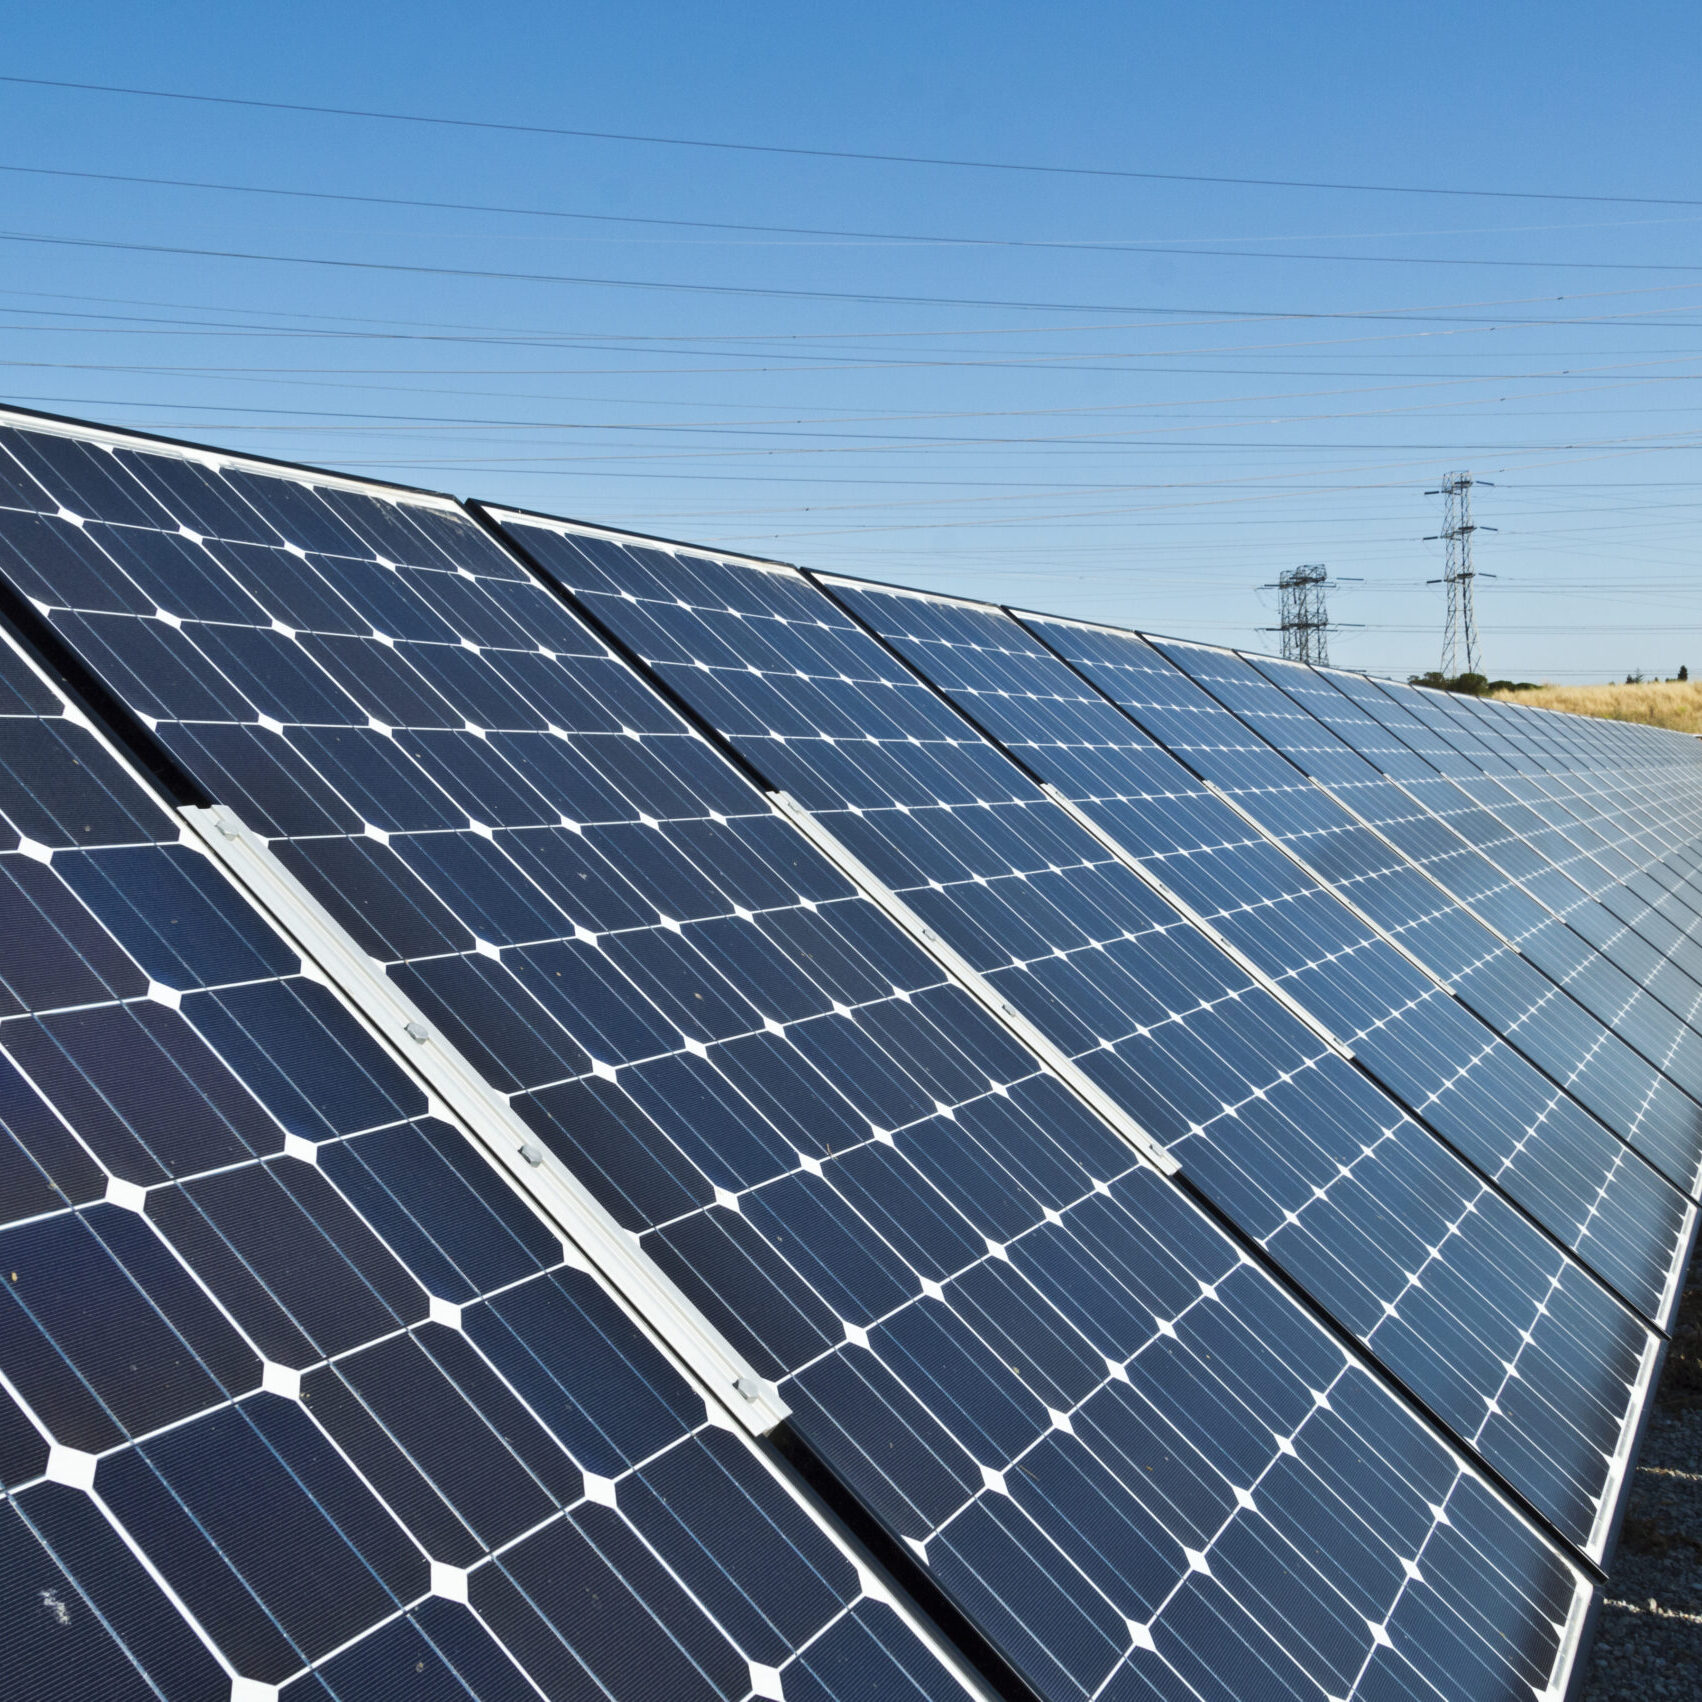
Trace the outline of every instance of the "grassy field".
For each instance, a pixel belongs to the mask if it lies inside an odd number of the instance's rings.
[[[1494,693],[1496,697],[1528,705],[1567,712],[1646,723],[1688,733],[1702,733],[1702,681],[1656,682],[1637,684],[1612,684],[1577,686],[1546,685],[1530,690]]]

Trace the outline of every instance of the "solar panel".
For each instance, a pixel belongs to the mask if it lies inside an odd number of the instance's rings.
[[[1702,944],[1697,894],[1692,890],[1688,902],[1676,896],[1695,867],[1693,848],[1699,826],[1696,800],[1674,776],[1696,760],[1695,741],[1650,729],[1630,729],[1606,741],[1570,726],[1577,718],[1552,716],[1504,704],[1495,718],[1516,769],[1489,774],[1457,757],[1456,783],[1536,846],[1606,911],[1659,953],[1664,978],[1668,961],[1694,981],[1702,983]],[[1589,906],[1574,916],[1565,888],[1542,894],[1561,916],[1611,956],[1619,940],[1608,921]],[[1463,701],[1453,716],[1483,721],[1487,709]],[[1418,737],[1437,737],[1418,722]],[[1620,956],[1620,965],[1635,974],[1634,965]]]
[[[1695,1090],[1702,1050],[1694,1033],[1685,1034],[1679,1023],[1693,1027],[1702,1003],[1702,987],[1689,970],[1702,969],[1692,948],[1670,957],[1628,929],[1508,824],[1497,775],[1480,774],[1427,779],[1414,788],[1414,795],[1483,853],[1484,861],[1519,888],[1509,895],[1493,884],[1478,901],[1535,961],[1578,988],[1578,996],[1597,1008],[1623,1004],[1648,1031],[1648,1044],[1671,1047],[1667,1068]],[[1385,692],[1417,720],[1428,718],[1433,725],[1444,712],[1431,707],[1422,693],[1391,685]],[[1598,848],[1613,861],[1621,878],[1634,871],[1631,858],[1609,850],[1598,838]],[[1580,936],[1608,961],[1599,963],[1575,936]]]
[[[1262,854],[1261,873],[1220,898],[1208,886],[1197,899],[1209,915],[1228,904],[1226,926],[1278,980],[1305,979],[1305,1001],[1326,1015],[1407,1103],[1428,1103],[1434,1093],[1423,1077],[1425,1055],[1450,1059],[1479,1053],[1485,1038],[1447,1000],[1436,997],[1436,980],[1390,949],[1410,950],[1428,965],[1429,948],[1440,948],[1459,992],[1489,981],[1498,997],[1466,1002],[1620,1132],[1684,1183],[1692,1183],[1702,1158],[1696,1106],[1461,911],[1339,812],[1330,855],[1340,896],[1354,889],[1339,880],[1348,847],[1361,855],[1354,882],[1368,884],[1367,907],[1351,918],[1322,897],[1317,881],[1284,865],[1268,844],[1236,851],[1237,859]],[[1295,817],[1295,774],[1281,761],[1263,761],[1242,734],[1240,759],[1223,769],[1229,797],[1244,808],[1253,794],[1274,790],[1278,812]],[[1158,854],[1171,854],[1179,883],[1204,879],[1223,862],[1219,842],[1250,837],[1214,799],[1196,845],[1182,842]],[[1077,712],[1090,714],[1105,739],[1140,738],[1090,699],[1097,694],[1054,666],[1047,673]],[[1151,838],[1152,809],[1145,800],[1139,810],[1123,810],[1120,819],[1130,839]],[[1301,796],[1304,834],[1321,832],[1315,798]],[[1525,971],[1525,1005],[1511,1007],[1504,983]],[[1659,1272],[1656,1300],[1665,1305],[1671,1260]],[[1179,769],[1163,778],[1199,790]],[[1171,676],[1170,696],[1194,689]],[[1060,625],[1057,643],[1077,642]],[[1286,938],[1265,938],[1274,925]]]
[[[704,597],[700,563],[599,550],[594,566],[581,566],[558,541],[524,535],[552,570],[572,579],[614,631],[663,663],[662,671],[695,705],[728,726],[725,697],[765,714],[764,732],[734,738],[770,780],[784,780],[940,933],[976,960],[1002,995],[1033,1018],[1167,1143],[1202,1187],[1361,1339],[1381,1341],[1400,1371],[1582,1543],[1612,1494],[1608,1485],[1649,1339],[1609,1298],[1411,1125],[1351,1068],[1209,949],[1200,953],[1194,932],[966,728],[805,582],[750,568],[716,573],[717,604]],[[1570,1394],[1546,1397],[1545,1412],[1592,1410],[1593,1421],[1534,1464],[1529,1429],[1490,1411],[1508,1388],[1508,1360],[1562,1281],[1590,1316],[1581,1340],[1543,1360],[1596,1365],[1598,1398],[1575,1406]],[[1475,1288],[1483,1306],[1507,1283],[1484,1266],[1491,1242],[1535,1257],[1525,1294],[1505,1297],[1500,1349],[1464,1370],[1457,1340],[1411,1286],[1429,1246],[1441,1249],[1434,1291]],[[902,695],[884,725],[903,728],[895,755],[848,731],[852,693],[842,692],[831,722],[820,701],[824,680]],[[1396,1231],[1400,1208],[1421,1186],[1453,1201]],[[944,796],[978,813],[954,819],[930,799]],[[907,760],[923,737],[928,746],[921,778]],[[1079,1037],[1083,1013],[1097,1024],[1085,1044]],[[1386,1309],[1404,1299],[1413,1321]]]
[[[1573,734],[1563,743],[1559,735],[1576,719],[1503,705],[1506,717],[1531,730],[1533,749],[1547,754],[1522,773],[1487,776],[1426,722],[1416,717],[1372,681],[1330,674],[1330,681],[1391,733],[1390,746],[1410,748],[1509,822],[1571,879],[1696,978],[1702,974],[1702,913],[1684,906],[1675,920],[1664,913],[1672,895],[1662,887],[1650,892],[1638,872],[1692,842],[1698,820],[1696,803],[1673,779],[1675,764],[1695,755],[1683,741],[1668,744],[1664,761],[1651,765],[1648,752],[1628,751],[1647,777],[1629,791],[1623,759],[1601,748],[1598,738]],[[1578,772],[1580,763],[1599,771],[1603,759],[1612,761],[1616,796],[1610,816],[1595,802]],[[1573,902],[1561,888],[1561,905]],[[1512,813],[1515,799],[1523,813]]]
[[[1461,1037],[1453,1048],[1416,1049],[1385,1026],[1349,1024],[1349,1038],[1402,1099],[1545,1226],[1653,1317],[1668,1312],[1695,1220],[1684,1198],[1573,1100],[1463,1012],[1436,1004],[1430,1020],[1452,1024]],[[1377,921],[1385,935],[1428,959],[1436,932],[1481,932],[1452,902],[1154,648],[1132,634],[1033,618],[1028,623],[1154,738],[1238,804],[1336,890]],[[1614,1211],[1615,1222],[1636,1228],[1597,1232],[1599,1200],[1622,1192],[1625,1203]]]
[[[1672,915],[1663,906],[1695,871],[1694,845],[1702,824],[1702,807],[1675,776],[1702,756],[1695,740],[1650,729],[1628,729],[1627,748],[1621,756],[1569,725],[1579,718],[1557,716],[1507,704],[1499,718],[1525,759],[1516,773],[1490,776],[1468,772],[1458,783],[1526,837],[1603,907],[1695,980],[1702,982],[1702,895],[1693,890]],[[1650,894],[1646,886],[1657,874],[1666,884]],[[1471,699],[1472,710],[1487,712]]]
[[[13,470],[10,574],[41,643],[64,645],[121,702],[129,736],[249,827],[333,934],[422,1015],[415,1061],[445,1044],[532,1135],[541,1172],[575,1178],[779,1390],[792,1415],[779,1439],[845,1513],[910,1564],[944,1622],[1004,1685],[1050,1697],[1511,1695],[1563,1685],[1590,1588],[1559,1551],[1092,1108],[1092,1103],[859,889],[560,602],[445,503],[224,459],[36,431],[11,435],[43,478]],[[829,1673],[858,1694],[903,1694],[843,1655]],[[799,1659],[746,1683],[813,1695]],[[625,1668],[657,1694],[675,1669]]]
[[[1508,943],[1468,924],[1414,945],[1468,1004],[1554,1077],[1565,1082],[1594,1112],[1683,1185],[1693,1189],[1702,1160],[1702,1107],[1684,1090],[1661,1075],[1648,1055],[1635,1056],[1620,1035],[1645,1039],[1637,1013],[1622,1006],[1605,1035],[1603,1020],[1572,997],[1574,979],[1558,985]],[[1260,661],[1259,670],[1386,774],[1395,774],[1408,796],[1446,809],[1448,800],[1429,789],[1455,786],[1395,740],[1345,695],[1350,681],[1337,690],[1334,677],[1290,664]],[[1430,857],[1420,865],[1480,861],[1457,842],[1438,844],[1434,835],[1424,843]],[[1367,801],[1385,821],[1396,818],[1400,803],[1380,787]],[[1583,895],[1541,858],[1550,880]],[[1537,860],[1527,841],[1518,840],[1525,862]]]
[[[1599,806],[1590,802],[1590,792],[1556,784],[1550,773],[1536,786],[1521,772],[1515,745],[1508,739],[1498,740],[1504,755],[1491,751],[1469,718],[1432,704],[1427,693],[1396,693],[1379,688],[1369,697],[1357,692],[1354,699],[1406,740],[1415,740],[1458,787],[1491,809],[1515,794],[1552,818],[1543,847],[1561,849],[1561,862],[1584,877],[1592,865],[1578,854],[1582,845],[1608,868],[1596,868],[1597,876],[1620,881],[1636,869],[1637,863],[1613,843],[1633,829],[1660,836],[1653,818],[1645,811],[1639,828],[1639,808],[1626,787],[1633,785],[1623,757],[1613,760],[1612,776],[1598,776],[1594,785],[1616,794],[1611,826]],[[1529,874],[1533,892],[1565,903],[1576,899],[1576,892],[1538,867]],[[1570,845],[1553,829],[1563,824],[1577,841]],[[1671,803],[1671,765],[1668,761],[1665,779]],[[1556,803],[1570,793],[1574,808]]]
[[[858,1565],[726,1420],[711,1425],[703,1399],[396,1062],[236,893],[57,695],[0,641],[0,1395],[0,1573],[7,1603],[6,1694],[13,1697],[354,1700],[389,1695],[509,1702],[536,1695],[725,1696],[867,1696],[850,1663],[913,1702],[966,1694],[885,1603],[863,1589]]]
[[[1510,738],[1499,740],[1506,756],[1489,751],[1461,712],[1431,703],[1431,695],[1355,682],[1340,686],[1360,710],[1380,720],[1389,731],[1418,748],[1464,793],[1495,820],[1537,848],[1536,856],[1481,817],[1471,817],[1471,825],[1486,834],[1485,852],[1631,974],[1651,970],[1658,980],[1670,983],[1687,1003],[1694,995],[1693,977],[1677,979],[1686,959],[1691,969],[1700,966],[1696,950],[1689,947],[1673,965],[1628,939],[1579,894],[1613,889],[1641,863],[1572,811],[1557,807],[1541,790],[1522,784],[1517,747]],[[1612,815],[1619,835],[1638,825],[1639,809],[1622,768],[1614,780],[1620,794]],[[1661,810],[1672,826],[1674,799],[1669,789]],[[1643,832],[1658,831],[1654,816],[1645,809]],[[1447,799],[1448,790],[1425,777],[1439,797]],[[1560,830],[1563,825],[1577,838],[1572,844]],[[1590,861],[1580,855],[1580,844],[1590,849]],[[1694,801],[1684,800],[1694,819]]]
[[[1635,870],[1648,852],[1659,858],[1686,845],[1685,820],[1693,827],[1698,816],[1695,796],[1682,785],[1684,767],[1695,768],[1698,753],[1695,741],[1685,736],[1626,724],[1602,737],[1578,718],[1537,711],[1518,704],[1461,699],[1451,712],[1477,724],[1494,726],[1513,764],[1513,772],[1495,775],[1500,794],[1563,806],[1553,811],[1553,820],[1566,830],[1548,834],[1566,859],[1577,862],[1588,891],[1601,886],[1610,869],[1621,878]],[[1592,800],[1598,790],[1609,809]],[[1467,777],[1481,784],[1485,775],[1474,774]]]
[[[1648,879],[1659,877],[1661,896],[1676,895],[1695,871],[1694,843],[1702,823],[1693,789],[1682,785],[1682,769],[1697,762],[1696,740],[1644,729],[1664,746],[1658,765],[1637,743],[1608,770],[1588,740],[1573,740],[1574,757],[1544,728],[1523,743],[1527,757],[1515,774],[1467,773],[1456,782],[1505,823],[1525,835],[1603,909],[1661,955],[1661,981],[1684,1002],[1683,988],[1668,979],[1667,962],[1682,970],[1691,982],[1702,981],[1699,894],[1692,888],[1678,927],[1638,893]],[[1620,939],[1609,920],[1589,905],[1574,913],[1575,896],[1562,887],[1557,898],[1542,894],[1561,916],[1632,973],[1635,964],[1614,951],[1637,943]],[[1516,711],[1508,719],[1523,730],[1533,716]]]
[[[1554,914],[1529,887],[1547,880],[1576,892],[1575,917],[1596,907],[1526,842],[1507,830],[1444,776],[1412,776],[1393,786],[1358,760],[1344,738],[1369,721],[1322,677],[1288,664],[1267,663],[1265,668],[1321,702],[1327,694],[1340,707],[1338,728],[1333,731],[1250,666],[1237,660],[1202,663],[1219,695],[1307,771],[1328,784],[1454,896],[1494,926],[1527,959],[1691,1097],[1675,1121],[1689,1120],[1695,1143],[1696,1098],[1702,1095],[1702,1037]],[[1676,965],[1666,965],[1672,980],[1689,990],[1680,1001],[1702,1003],[1702,993]],[[1652,947],[1641,947],[1639,971],[1650,985],[1666,985],[1668,977],[1651,972]],[[1602,913],[1623,954],[1631,944],[1624,931]],[[1390,685],[1390,693],[1420,694]],[[1363,783],[1352,768],[1366,769]],[[1694,1175],[1679,1172],[1688,1186]]]
[[[1508,1003],[1508,1021],[1518,1000],[1533,1006],[1547,997],[1546,987],[1560,987],[1677,1088],[1663,1116],[1665,1148],[1645,1146],[1668,1166],[1688,1166],[1695,1137],[1695,1066],[1702,1052],[1684,1024],[1553,915],[1537,898],[1489,861],[1480,846],[1514,839],[1449,781],[1436,775],[1388,782],[1360,759],[1322,723],[1291,712],[1294,702],[1244,663],[1210,661],[1216,689],[1263,734],[1279,741],[1298,764],[1320,779],[1330,770],[1329,787],[1418,867],[1519,953],[1522,963],[1505,952],[1490,960],[1502,984],[1496,996]],[[1539,1025],[1526,1028],[1528,1046],[1546,1045],[1538,1061],[1555,1066],[1568,1052],[1561,1036]],[[1624,1133],[1623,1116],[1616,1121],[1609,1096],[1598,1094],[1591,1102]],[[1547,999],[1553,1019],[1577,1020],[1561,1003]],[[1518,856],[1526,862],[1541,861],[1531,846],[1519,839]],[[1345,715],[1353,711],[1340,692],[1329,692]],[[1685,1167],[1670,1171],[1693,1187]],[[1273,714],[1270,706],[1280,698],[1289,708]],[[1490,997],[1489,984],[1480,978],[1480,997]],[[1647,1114],[1636,1138],[1647,1138]],[[1328,690],[1319,676],[1314,691]],[[1567,883],[1549,866],[1551,879]]]
[[[1616,1438],[1635,1428],[1639,1397],[1634,1366],[1648,1341],[1643,1331],[1569,1260],[1418,1126],[1353,1079],[1353,1070],[1331,1060],[1304,1111],[1256,1136],[1257,1121],[1231,1113],[1181,1140],[1220,1146],[1216,1168],[1234,1163],[1242,1186],[1224,1185],[1211,1165],[1190,1157],[1185,1169],[1340,1322],[1354,1329],[1416,1393],[1528,1493],[1532,1453],[1542,1454],[1541,1481],[1593,1485],[1573,1506],[1609,1505]],[[988,607],[827,579],[836,596],[1089,822],[1139,859],[1260,969],[1337,1027],[1362,1026],[1375,1034],[1417,1027],[1424,1049],[1447,1049],[1450,1031],[1424,1032],[1424,1015],[1443,995],[1146,737],[1103,697],[1006,614]],[[1558,1321],[1554,1295],[1567,1289],[1594,1319],[1581,1336],[1566,1332],[1542,1358],[1565,1377],[1592,1366],[1603,1423],[1574,1432],[1570,1469],[1557,1472],[1564,1413],[1582,1410],[1558,1382],[1521,1426],[1504,1405],[1517,1352]],[[1464,1356],[1440,1346],[1479,1329],[1501,1307],[1499,1349],[1485,1338],[1476,1376]],[[1313,1190],[1342,1165],[1353,1177],[1326,1217]],[[1409,1271],[1388,1262],[1398,1235],[1421,1254]],[[1430,1192],[1429,1215],[1415,1203],[1408,1179],[1421,1173]],[[1508,1298],[1508,1264],[1528,1273]],[[1535,1395],[1543,1379],[1520,1372],[1525,1393]]]

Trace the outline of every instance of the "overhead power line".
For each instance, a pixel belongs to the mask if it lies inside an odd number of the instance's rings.
[[[1343,181],[1283,179],[990,160],[807,147],[607,131],[259,99],[1,74],[0,83],[213,105],[494,132],[810,158],[986,171],[1344,192],[1635,205],[1702,206],[1702,198],[1687,198],[1381,184]]]
[[[1702,273],[1702,265],[1677,263],[1506,259],[1314,253],[1258,248],[1210,247],[1192,243],[982,237],[789,226],[592,213],[582,211],[380,195],[5,164],[0,164],[0,173],[348,204],[603,224],[927,247],[987,248],[1208,258],[1231,258],[1319,263],[1514,269],[1675,272]]]
[[[278,254],[241,250],[0,231],[0,242],[445,277],[479,280],[883,305],[995,308],[1020,311],[1117,313],[1144,313],[1163,316],[1166,323],[1257,321],[1363,321],[1452,325],[1526,326],[1658,319],[1659,314],[1692,311],[1692,306],[1647,310],[1643,313],[1543,319],[1531,317],[1467,315],[1450,306],[1447,310],[1399,309],[1333,311],[1048,302],[735,285],[428,265],[393,261],[368,261],[326,256]],[[1686,292],[1697,286],[1666,285],[1624,290],[1578,292],[1456,305],[1460,308],[1588,301],[1620,296]]]

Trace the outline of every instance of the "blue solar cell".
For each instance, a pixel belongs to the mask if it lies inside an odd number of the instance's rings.
[[[538,1692],[467,1608],[435,1598],[338,1654],[280,1691],[286,1702],[363,1702],[367,1698],[398,1694],[420,1702],[534,1702]]]
[[[162,1593],[153,1577],[91,1500],[79,1491],[40,1481],[0,1503],[0,1575],[13,1584],[15,1609],[7,1618],[7,1686],[16,1695],[33,1699],[80,1694],[121,1702],[229,1702],[231,1678]]]
[[[237,1678],[310,1702],[362,1702],[379,1693],[509,1702],[595,1670],[615,1698],[653,1698],[658,1675],[744,1697],[756,1662],[789,1676],[798,1657],[852,1622],[939,1702],[963,1691],[897,1616],[868,1597],[853,1562],[744,1440],[707,1424],[704,1403],[456,1127],[421,1116],[425,1096],[204,859],[180,847],[176,825],[8,648],[0,647],[0,748],[58,749],[69,773],[44,789],[0,772],[1,870],[51,926],[0,941],[0,965],[24,1007],[0,1011],[0,1271],[0,1576],[8,1595],[7,1696],[227,1702]],[[518,1606],[517,1584],[572,1551],[593,1595]],[[508,1617],[545,1651],[535,1669],[492,1621]],[[823,1695],[864,1694],[841,1672]]]
[[[1269,974],[1353,1043],[1363,1061],[1411,1104],[1426,1105],[1462,1059],[1482,1050],[1485,1038],[1434,985],[1264,838],[1236,817],[1105,699],[1008,617],[989,609],[835,582],[837,594],[991,734],[1135,853]],[[1651,1095],[1658,1082],[1584,1013],[1561,998],[1578,1022],[1564,1032],[1576,1075],[1578,1058],[1606,1079],[1617,1049],[1623,1095],[1638,1110],[1624,1120],[1653,1147]],[[1671,1200],[1655,1220],[1666,1228],[1630,1297],[1663,1322],[1672,1303],[1673,1236],[1682,1244],[1684,1217]],[[1336,867],[1349,842],[1373,855],[1350,890],[1359,898],[1367,875],[1384,871],[1391,860],[1343,817]],[[1081,629],[1034,623],[1061,645],[1092,646],[1095,638]],[[1680,1124],[1686,1143],[1681,1175],[1693,1169],[1698,1137],[1691,1117]],[[1184,699],[1192,686],[1175,678],[1140,695]],[[1105,634],[1102,642],[1133,654],[1145,648],[1131,636]],[[1467,917],[1458,926],[1492,950],[1497,943]],[[1242,784],[1231,792],[1254,807],[1263,794]],[[1635,1282],[1622,1263],[1606,1272],[1610,1280]],[[1154,674],[1165,665],[1146,650]],[[1645,1182],[1643,1199],[1659,1197]],[[1232,727],[1214,737],[1233,741]]]
[[[515,1540],[581,1497],[583,1479],[460,1333],[432,1325],[414,1334],[390,1337],[323,1367],[304,1379],[303,1403],[436,1561],[464,1567]],[[463,1398],[446,1397],[442,1385],[446,1375]],[[545,1476],[534,1473],[528,1455],[542,1463]]]
[[[1454,831],[1443,838],[1454,854],[1439,865],[1438,879],[1489,918],[1560,985],[1688,1088],[1695,1054],[1673,1014],[1688,1021],[1702,1006],[1702,989],[1684,968],[1615,920],[1524,831],[1541,821],[1508,795],[1498,777],[1447,759],[1436,742],[1424,745],[1430,760],[1446,764],[1439,774],[1408,752],[1405,765],[1426,771],[1401,773],[1408,808],[1401,810],[1385,788],[1374,794],[1389,814],[1385,832],[1404,846],[1439,821]],[[1269,662],[1262,671],[1346,743],[1381,765],[1402,727],[1421,732],[1423,724],[1403,704],[1427,711],[1424,695],[1391,686],[1386,692],[1364,681],[1352,692],[1329,675]],[[1380,720],[1369,708],[1368,691],[1383,698]]]
[[[80,1213],[60,1213],[14,1226],[0,1235],[0,1261],[7,1277],[0,1354],[18,1396],[39,1414],[53,1414],[53,1436],[62,1443],[95,1454],[260,1387],[261,1361],[195,1281],[133,1212],[96,1205]],[[87,1303],[91,1293],[103,1297],[98,1311]]]
[[[90,912],[128,942],[128,949],[149,980],[175,989],[266,979],[290,972],[290,954],[258,918],[232,913],[222,883],[202,858],[182,849],[118,847],[64,854],[55,859],[54,872]],[[92,959],[94,947],[80,938],[75,942],[80,959]]]
[[[15,858],[0,873],[0,934],[9,942],[5,963],[0,968],[0,1011],[10,1015],[36,1008],[77,1005],[146,992],[147,980],[123,954],[116,951],[62,882],[39,863]]]
[[[1425,776],[1410,783],[1414,798],[1480,852],[1449,879],[1519,945],[1522,951],[1689,1090],[1697,1092],[1699,1054],[1694,1031],[1702,1008],[1702,959],[1691,949],[1673,958],[1623,925],[1579,881],[1584,862],[1573,852],[1562,871],[1551,860],[1546,846],[1529,842],[1512,810],[1503,781],[1508,765],[1502,761],[1487,775],[1475,763],[1458,761],[1443,771],[1448,777]],[[1439,712],[1423,694],[1392,686],[1379,694],[1394,704],[1382,707],[1383,728],[1400,732],[1435,722]],[[1621,879],[1636,867],[1636,861],[1615,855],[1591,834]],[[1350,742],[1360,723],[1345,716],[1336,731]],[[1434,744],[1425,747],[1432,760],[1438,760]]]
[[[190,1611],[239,1670],[263,1682],[278,1683],[428,1592],[431,1577],[425,1556],[296,1402],[263,1393],[102,1460],[94,1486],[119,1523],[143,1548]]]

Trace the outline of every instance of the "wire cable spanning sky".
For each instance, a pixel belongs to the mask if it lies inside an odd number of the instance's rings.
[[[1183,14],[1153,5],[872,3],[851,10],[663,4],[299,5],[282,14],[167,0],[145,9],[76,1],[17,19],[0,70],[0,396],[38,407],[889,579],[1225,642],[1274,649],[1272,581],[1285,566],[1324,560],[1338,576],[1336,659],[1401,675],[1435,666],[1441,640],[1438,477],[1462,468],[1494,483],[1479,495],[1479,622],[1494,675],[1569,680],[1702,666],[1702,201],[1694,91],[1702,48],[1691,8],[1631,3],[1604,30],[1599,8],[1224,4]]]

